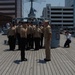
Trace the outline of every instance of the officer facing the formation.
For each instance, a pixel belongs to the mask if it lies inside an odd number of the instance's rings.
[[[15,49],[16,37],[16,28],[11,22],[10,24],[10,28],[9,28],[7,33],[8,39],[9,48],[10,50],[14,50]]]
[[[20,36],[20,30],[22,26],[21,24],[23,23],[19,22],[17,27],[16,28],[16,35],[18,42],[18,49],[19,51],[21,47]]]
[[[51,28],[49,24],[49,22],[50,21],[46,20],[44,22],[44,36],[45,46],[45,50],[46,58],[43,60],[47,61],[51,61],[51,50],[50,46],[51,42],[51,34],[52,36]]]
[[[21,61],[27,61],[27,59],[25,57],[25,51],[27,43],[27,28],[25,23],[23,23],[21,28],[20,31],[20,35],[21,41],[20,39],[21,43]]]

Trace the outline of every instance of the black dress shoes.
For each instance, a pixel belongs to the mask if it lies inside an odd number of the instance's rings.
[[[27,58],[24,58],[24,61],[27,61]]]
[[[45,57],[44,61],[49,62],[47,61],[51,61],[51,59],[46,59]]]
[[[23,58],[25,59],[21,59],[21,61],[27,61],[27,58]]]

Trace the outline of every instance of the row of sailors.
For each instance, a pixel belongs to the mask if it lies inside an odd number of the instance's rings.
[[[45,48],[45,52],[46,58],[43,60],[48,61],[52,60],[51,59],[50,44],[52,32],[51,34],[51,28],[48,21],[45,21],[44,24],[44,28],[42,25],[38,26],[39,25],[33,25],[30,23],[23,23],[23,25],[20,21],[19,24],[16,26],[12,24],[11,22],[10,27],[8,30],[8,35],[7,33],[8,38],[8,42],[9,44],[10,50],[14,50],[15,48],[16,42],[16,38],[17,36],[18,44],[18,49],[21,50],[21,61],[27,61],[27,59],[25,57],[25,50],[28,49],[33,49],[34,47],[35,50],[39,50],[40,46],[42,49],[43,45],[43,34],[44,36],[44,41],[45,45],[44,43]]]
[[[15,48],[16,42],[16,38],[17,36],[18,48],[20,51],[21,47],[23,48],[22,46],[24,45],[24,49],[33,49],[34,47],[34,43],[35,45],[35,50],[39,50],[38,49],[43,47],[43,36],[44,28],[41,24],[40,28],[38,25],[33,25],[30,23],[23,23],[19,22],[19,24],[17,26],[12,24],[11,22],[10,27],[8,30],[8,34],[7,32],[8,39],[10,50],[14,50]]]

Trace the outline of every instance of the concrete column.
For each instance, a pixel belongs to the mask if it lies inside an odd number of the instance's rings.
[[[73,7],[74,13],[73,11],[74,15],[73,13],[74,17],[74,37],[75,35],[75,0],[72,1],[74,1],[73,4],[74,5]]]
[[[17,0],[17,18],[21,18],[22,16],[22,0]]]
[[[73,6],[74,10],[74,28],[75,26],[75,0],[74,1],[74,8]]]

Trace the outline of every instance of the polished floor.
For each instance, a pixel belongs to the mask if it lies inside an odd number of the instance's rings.
[[[63,43],[64,45],[65,39],[66,39],[64,35],[61,35],[60,43],[60,47],[52,49],[51,50],[51,61],[47,62],[46,63],[43,59],[45,58],[45,51],[46,50],[42,49],[36,51],[32,50],[27,50],[26,53],[26,57],[28,60],[29,61],[25,61],[21,62],[20,57],[20,51],[16,50],[15,51],[11,51],[7,50],[9,49],[8,45],[6,45],[4,44],[4,40],[7,40],[7,37],[4,35],[0,35],[0,75],[75,75],[75,38],[72,38],[72,42],[70,48],[63,48]],[[17,47],[16,48],[17,50]]]

